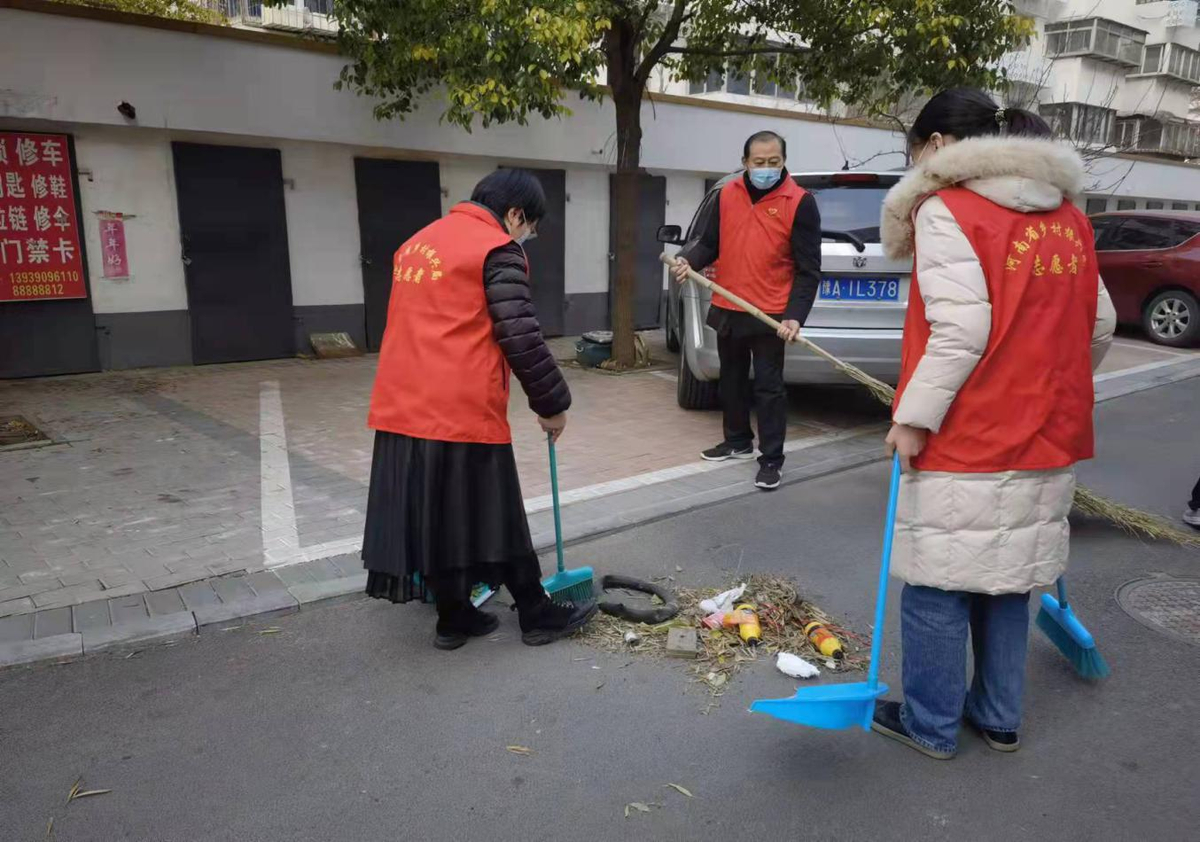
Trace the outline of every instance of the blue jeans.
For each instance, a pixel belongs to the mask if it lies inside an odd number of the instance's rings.
[[[903,680],[905,700],[900,716],[912,739],[933,750],[955,752],[957,734],[963,715],[984,729],[1011,733],[1020,728],[1029,624],[1029,594],[988,595],[908,585],[903,589],[901,617],[903,653]],[[966,646],[969,631],[973,647],[975,663],[974,678],[968,693],[966,682]]]

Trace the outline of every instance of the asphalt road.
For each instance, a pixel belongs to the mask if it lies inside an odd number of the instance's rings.
[[[536,651],[520,645],[514,615],[504,614],[503,640],[475,642],[454,654],[432,650],[430,609],[365,601],[344,603],[145,650],[0,673],[0,840],[42,840],[53,815],[55,840],[186,840],[451,840],[880,840],[1180,840],[1196,838],[1200,649],[1156,634],[1124,614],[1113,597],[1121,583],[1149,574],[1200,577],[1200,551],[1140,543],[1098,524],[1078,523],[1071,574],[1078,612],[1095,634],[1115,674],[1099,687],[1081,683],[1044,639],[1033,637],[1023,751],[1000,756],[964,732],[958,759],[940,764],[869,733],[810,731],[746,713],[751,698],[789,695],[795,684],[760,662],[736,680],[718,708],[705,715],[707,695],[689,683],[685,665],[598,654],[572,642]],[[868,629],[887,466],[881,464],[672,518],[571,548],[570,562],[643,576],[676,574],[681,584],[717,584],[753,571],[788,572],[810,596],[860,630]],[[1084,480],[1103,493],[1176,517],[1200,468],[1200,379],[1108,403],[1100,409],[1101,458],[1084,469]],[[893,601],[883,673],[894,682],[899,665]],[[112,791],[65,805],[68,791],[81,775],[86,787]],[[624,808],[631,802],[664,804],[625,819]],[[693,800],[665,787],[670,782],[687,787]],[[509,745],[528,746],[530,757],[506,752]]]

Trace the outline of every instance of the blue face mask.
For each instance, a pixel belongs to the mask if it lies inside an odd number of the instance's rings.
[[[753,168],[748,171],[750,180],[753,186],[761,190],[768,189],[772,187],[780,180],[782,168],[774,167],[767,167],[765,168]]]

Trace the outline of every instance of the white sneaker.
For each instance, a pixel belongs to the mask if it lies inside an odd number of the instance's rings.
[[[1195,528],[1200,529],[1200,509],[1193,509],[1189,508],[1183,515],[1182,518],[1183,522]]]

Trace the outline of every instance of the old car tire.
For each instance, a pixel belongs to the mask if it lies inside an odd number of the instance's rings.
[[[1200,338],[1200,305],[1194,295],[1184,290],[1169,290],[1155,296],[1146,307],[1143,314],[1143,326],[1146,333],[1155,343],[1171,347],[1189,347],[1196,344]]]
[[[677,402],[680,407],[689,410],[708,410],[718,408],[718,383],[701,381],[694,376],[688,363],[686,352],[681,351],[677,388]]]

